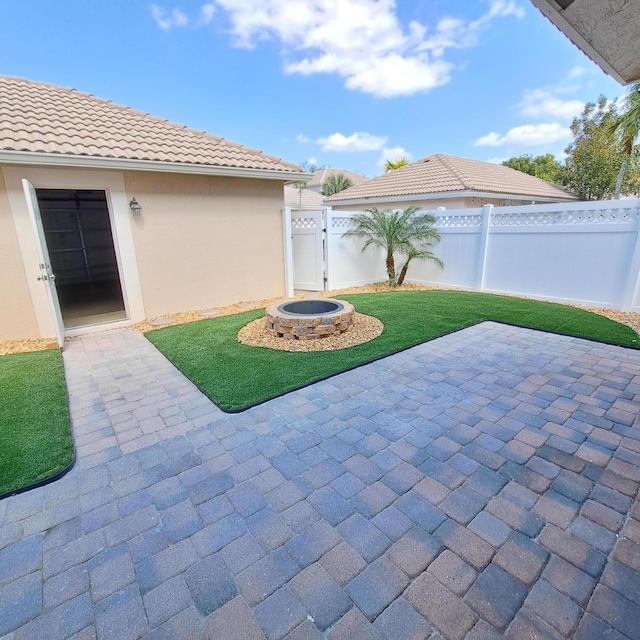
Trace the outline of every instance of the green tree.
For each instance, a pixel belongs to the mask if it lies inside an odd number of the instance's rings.
[[[403,284],[411,260],[429,260],[443,268],[443,262],[433,254],[430,249],[441,238],[434,227],[436,218],[430,214],[416,215],[417,207],[410,206],[403,211],[383,210],[372,208],[363,213],[357,213],[352,216],[353,228],[344,233],[342,237],[365,239],[363,252],[371,247],[384,249],[386,256],[386,267],[389,285],[395,287]],[[396,273],[396,254],[404,255],[405,261],[398,277]]]
[[[502,162],[503,165],[545,180],[549,182],[556,182],[562,169],[562,165],[556,160],[553,154],[548,153],[534,157],[528,154],[521,155]]]
[[[622,143],[611,136],[617,116],[614,101],[609,102],[604,96],[600,96],[596,103],[587,103],[581,115],[575,118],[571,125],[571,131],[575,140],[565,149],[566,159],[564,168],[560,174],[560,183],[572,190],[581,200],[604,199],[613,197],[616,190],[616,181],[623,163],[627,157],[624,152]],[[638,173],[634,171],[626,174],[621,186],[621,193],[626,194],[634,191],[634,178]],[[637,167],[637,153],[634,159]]]
[[[624,153],[629,156],[632,154],[634,146],[640,133],[640,81],[630,86],[623,101],[622,110],[613,121],[613,130],[617,134]]]
[[[326,197],[333,195],[350,187],[353,185],[352,181],[341,173],[328,176],[322,184],[322,194]]]
[[[409,164],[408,160],[405,156],[394,161],[387,159],[385,162],[385,173],[399,168],[408,164]]]
[[[640,81],[630,86],[623,101],[622,110],[613,121],[610,128],[615,140],[621,144],[623,153],[627,156],[620,171],[616,185],[616,197],[619,192],[626,173],[627,167],[631,160],[635,149],[634,145],[638,139],[640,132]],[[632,171],[631,180],[638,184],[637,176],[633,175],[634,171]],[[638,167],[636,162],[636,173]],[[637,160],[637,152],[635,155]]]

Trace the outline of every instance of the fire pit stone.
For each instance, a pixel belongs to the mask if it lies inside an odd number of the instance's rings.
[[[344,333],[352,326],[355,313],[353,306],[347,302],[328,298],[314,299],[316,300],[284,301],[276,302],[265,309],[265,328],[268,334],[281,338],[291,340],[314,340]]]

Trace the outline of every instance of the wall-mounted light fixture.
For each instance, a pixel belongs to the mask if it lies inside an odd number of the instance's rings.
[[[135,197],[133,197],[130,202],[129,205],[133,216],[140,216],[141,214],[142,207],[141,206],[137,201]]]

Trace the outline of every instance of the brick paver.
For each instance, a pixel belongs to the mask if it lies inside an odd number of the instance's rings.
[[[289,394],[239,414],[224,414],[140,335],[129,331],[106,332],[68,342],[64,357],[77,458],[76,467],[58,482],[0,502],[0,638],[184,638],[301,639],[524,638],[634,638],[640,627],[640,419],[640,353],[620,348],[491,323],[484,323]]]

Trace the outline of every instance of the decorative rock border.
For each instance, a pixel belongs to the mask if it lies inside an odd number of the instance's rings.
[[[263,317],[250,322],[240,329],[237,335],[238,342],[247,346],[264,348],[289,352],[299,352],[303,353],[338,350],[349,348],[365,343],[376,338],[383,332],[384,326],[377,318],[361,314],[356,312],[354,318],[352,327],[343,333],[335,334],[324,339],[308,340],[302,340],[283,339],[267,333]]]
[[[293,302],[289,300],[281,300],[272,304],[265,309],[265,329],[268,335],[288,340],[315,340],[342,334],[352,326],[355,313],[354,307],[346,301],[329,298],[319,298],[318,301],[323,303],[332,302],[338,304],[340,308],[333,312],[311,315],[301,315],[288,313],[280,310],[281,305]],[[307,298],[304,302],[310,302]]]

